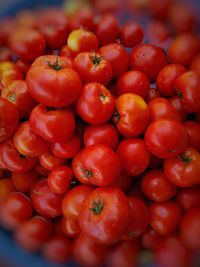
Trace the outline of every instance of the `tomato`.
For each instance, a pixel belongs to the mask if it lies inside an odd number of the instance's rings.
[[[142,235],[142,246],[146,249],[155,251],[156,250],[159,248],[163,240],[163,238],[158,235],[153,229],[149,227]]]
[[[110,186],[105,187],[100,187],[93,190],[86,198],[81,207],[79,218],[79,222],[82,232],[96,242],[102,244],[111,244],[119,240],[120,236],[126,231],[130,218],[130,209],[128,200],[125,194],[121,190],[116,187]]]
[[[75,58],[74,59],[74,68],[80,76],[82,80],[84,83],[91,82],[98,82],[104,84],[102,85],[106,85],[108,84],[112,77],[112,68],[110,62],[102,57],[100,54],[99,54],[95,52],[92,51],[88,52],[84,52],[77,54]]]
[[[38,180],[34,185],[32,188],[31,193],[31,198],[34,208],[37,212],[39,214],[45,217],[50,218],[58,217],[58,216],[62,215],[62,208],[61,210],[63,195],[59,195],[52,192],[50,190],[48,186],[47,179],[44,180]]]
[[[160,120],[152,122],[147,129],[145,133],[145,142],[149,151],[154,155],[160,158],[171,158],[176,156],[184,152],[188,144],[188,134],[186,129],[184,125],[178,121],[174,120],[164,119],[166,120]]]
[[[79,237],[74,240],[73,247],[73,257],[75,258],[76,262],[80,264],[81,266],[94,267],[102,266],[104,262],[106,256],[109,251],[109,247],[108,246],[104,246],[95,242],[90,238],[83,234],[82,233]]]
[[[79,224],[77,220],[68,219],[64,217],[62,217],[61,225],[63,233],[63,234],[69,238],[77,238],[80,234],[81,232]]]
[[[21,246],[23,248],[31,252],[39,251],[39,250],[43,245],[50,237],[52,233],[53,229],[52,221],[41,216],[36,215],[30,219],[20,224],[16,230],[14,234],[14,238],[17,244]]]
[[[167,97],[170,97],[175,95],[176,94],[175,85],[175,80],[181,75],[186,72],[186,70],[182,65],[176,64],[170,64],[166,66],[159,72],[156,82],[157,89],[161,94]]]
[[[172,0],[163,0],[162,3],[158,0],[150,0],[148,5],[149,11],[152,16],[163,20],[163,19],[167,17],[168,11],[170,7],[173,2]]]
[[[152,100],[156,98],[162,97],[160,93],[159,93],[157,89],[153,88],[150,88],[149,92],[148,93],[147,99],[146,100],[148,104],[151,100]]]
[[[10,49],[5,46],[0,46],[0,62],[7,61],[11,61],[12,59],[12,54]]]
[[[72,162],[72,166],[75,177],[82,183],[85,184],[100,186],[110,185],[116,180],[119,175],[121,171],[121,164],[119,158],[115,152],[109,147],[105,145],[101,144],[95,144],[84,149],[75,156]]]
[[[121,162],[123,171],[128,174],[132,176],[136,176],[142,173],[148,166],[150,162],[150,154],[147,148],[143,139],[139,138],[124,138],[119,144],[117,148],[117,155],[118,155]]]
[[[33,170],[29,170],[29,171],[22,173],[14,173],[14,171],[11,175],[11,178],[12,182],[17,190],[23,193],[29,193],[32,187],[36,181],[39,177],[37,173]]]
[[[169,60],[173,63],[179,64],[185,66],[189,66],[187,65],[191,64],[192,60],[200,51],[200,46],[199,39],[194,33],[190,32],[185,32],[187,33],[182,33],[176,36],[173,40],[170,47],[169,48],[168,54]]]
[[[1,203],[5,197],[11,193],[11,192],[15,192],[16,190],[16,189],[11,179],[5,178],[1,178],[0,181],[0,210],[1,208]]]
[[[184,104],[180,97],[177,95],[176,95],[172,97],[168,99],[168,100],[173,107],[180,113],[178,114],[181,114],[182,121],[185,121],[187,119],[188,113],[185,109]]]
[[[190,69],[199,73],[200,75],[200,52],[198,55],[194,57],[191,63],[190,68]]]
[[[187,130],[189,137],[189,142],[188,146],[195,149],[196,150],[200,153],[200,138],[199,140],[200,132],[200,123],[193,121],[186,121],[184,124]]]
[[[165,201],[167,202],[158,203],[154,203],[150,205],[151,220],[150,223],[152,228],[161,236],[168,236],[174,232],[177,228],[181,218],[182,214],[182,213],[179,207],[175,202],[171,201]]]
[[[164,162],[164,172],[166,176],[171,182],[177,186],[182,187],[189,187],[200,183],[200,153],[199,153],[195,150],[191,148],[187,148],[182,154],[176,157],[168,159]]]
[[[166,43],[169,39],[170,35],[170,30],[168,26],[161,21],[156,19],[150,20],[147,26],[146,33],[148,42],[154,45],[160,46],[164,48],[166,44]]]
[[[197,73],[192,71],[188,71],[178,77],[175,82],[175,87],[178,95],[183,103],[184,107],[189,113],[198,112],[200,111],[200,92],[199,88],[200,84],[200,79]]]
[[[14,144],[18,151],[25,156],[32,157],[37,157],[49,151],[49,143],[41,137],[33,132],[28,121],[25,122],[21,123],[15,133],[13,138]]]
[[[93,33],[93,32],[82,29],[74,29],[69,35],[67,40],[67,44],[70,51],[75,55],[81,52],[89,51],[92,50],[96,51],[98,49],[99,43],[97,36]]]
[[[147,103],[138,95],[130,93],[126,93],[118,97],[115,102],[115,106],[116,110],[113,116],[113,120],[116,125],[117,128],[122,135],[126,137],[134,137],[139,135],[143,133],[149,123],[149,109]]]
[[[69,108],[57,109],[51,109],[41,104],[37,106],[32,110],[32,111],[29,118],[29,122],[32,130],[35,134],[40,136],[46,140],[46,141],[54,143],[57,142],[61,142],[66,140],[72,136],[75,126],[75,120],[73,115],[70,109]],[[59,127],[62,125],[62,128]]]
[[[162,48],[152,45],[148,44],[144,44],[139,46],[138,46],[132,50],[130,57],[131,69],[133,70],[137,70],[142,72],[148,77],[151,82],[155,81],[157,77],[160,70],[168,64],[168,60],[164,50]]]
[[[118,22],[115,16],[114,16],[110,13],[106,13],[108,14],[103,14],[100,18],[96,26],[96,34],[98,38],[101,45],[101,46],[104,45],[108,44],[112,42],[115,42],[116,38],[120,35],[120,27]]]
[[[180,226],[180,232],[182,239],[186,245],[186,246],[192,250],[199,252],[200,248],[200,242],[199,238],[200,230],[200,222],[199,224],[200,218],[200,208],[195,208],[186,212],[182,219]]]
[[[133,180],[132,176],[122,171],[118,177],[112,184],[112,186],[115,186],[122,190],[123,192],[127,192],[129,189],[131,185]]]
[[[12,192],[6,196],[3,200],[1,204],[0,215],[0,222],[2,226],[9,230],[13,230],[14,229],[21,223],[32,216],[33,210],[31,202],[29,198],[23,194],[19,192]]]
[[[111,64],[112,68],[113,79],[119,78],[118,77],[122,74],[127,71],[127,70],[129,66],[129,56],[123,46],[117,43],[109,43],[109,44],[102,46],[98,51],[99,54]]]
[[[19,153],[19,152],[14,145],[12,139],[9,139],[3,144],[2,149],[2,159],[5,166],[9,171],[14,172],[25,172],[33,168],[33,167],[36,163],[37,159],[36,157],[29,157]]]
[[[10,36],[15,32],[16,28],[16,24],[15,20],[9,17],[2,19],[1,22],[1,26],[0,39],[0,43],[4,45],[8,45],[8,41]]]
[[[114,111],[114,99],[112,95],[109,90],[99,83],[89,83],[82,87],[82,90],[80,96],[77,101],[76,106],[77,111],[80,117],[85,121],[90,124],[99,124],[108,121],[111,117]]]
[[[17,30],[13,35],[10,36],[9,40],[9,44],[12,50],[21,60],[31,62],[44,53],[46,44],[44,36],[37,30],[33,29],[25,28]]]
[[[15,131],[18,125],[19,119],[19,113],[18,109],[15,105],[11,103],[7,100],[1,97],[0,98],[0,142],[5,142]]]
[[[163,171],[159,169],[155,169],[147,171],[144,175],[143,175],[141,183],[141,187],[143,192],[146,196],[149,199],[155,202],[162,202],[168,200],[173,197],[176,193],[176,188],[165,176]]]
[[[36,174],[40,174],[38,175],[44,177],[48,175],[49,171],[50,170],[48,170],[40,164],[39,160],[34,167],[34,170],[38,173]]]
[[[79,76],[72,68],[72,62],[69,58],[52,55],[38,57],[33,63],[27,73],[26,79],[29,90],[29,92],[36,101],[47,106],[54,107],[62,107],[70,104],[76,100],[80,92],[81,88],[81,81]]]
[[[67,45],[65,45],[60,49],[59,54],[59,56],[64,57],[65,57],[73,59],[74,57],[74,56],[70,50],[69,49]]]
[[[105,123],[97,125],[88,125],[85,130],[84,135],[84,143],[85,147],[87,147],[96,144],[103,144],[108,146],[113,149],[116,147],[119,141],[119,135],[116,129],[111,123],[107,122],[108,123]]]
[[[66,219],[77,220],[78,220],[81,207],[83,202],[91,191],[95,188],[94,187],[86,185],[79,185],[69,190],[65,195],[63,199],[62,206],[62,212]]]
[[[78,134],[77,133],[73,133],[66,141],[53,143],[51,146],[52,153],[56,156],[61,158],[65,158],[66,159],[74,157],[80,151],[81,145],[81,140]]]
[[[66,163],[66,159],[61,158],[54,155],[50,152],[44,154],[39,157],[39,161],[42,167],[49,171],[50,171],[55,167],[62,165]]]
[[[77,29],[81,28],[86,29],[92,31],[94,30],[94,23],[93,19],[94,15],[92,8],[85,6],[85,3],[83,3],[83,7],[80,9],[79,9],[73,14],[69,17],[69,27],[71,31],[75,29]]]
[[[127,47],[131,48],[138,45],[143,41],[144,35],[143,29],[142,29],[140,25],[133,21],[129,21],[131,22],[126,23],[123,27],[120,34],[120,38],[124,46]]]
[[[121,75],[117,82],[117,95],[119,96],[125,93],[133,93],[138,95],[145,99],[147,98],[149,91],[150,87],[148,77],[147,79],[146,75],[139,71],[135,71],[133,70],[124,73]]]
[[[8,86],[7,86],[3,88],[1,96],[16,105],[19,111],[20,118],[24,118],[28,117],[29,114],[36,104],[35,100],[32,98],[28,91],[28,89],[26,81],[22,80],[14,80],[16,81],[11,81]]]
[[[23,75],[25,77],[28,70],[31,64],[28,62],[23,61],[20,59],[18,59],[15,64],[16,64],[16,65],[20,71]]]
[[[165,119],[170,119],[175,120],[182,121],[182,118],[180,113],[172,106],[168,100],[164,98],[158,97],[158,98],[151,100],[149,104],[148,103],[150,114],[150,118],[151,122],[153,121]]]
[[[129,195],[128,199],[131,210],[130,218],[130,222],[125,232],[126,233],[122,235],[122,240],[126,240],[126,241],[134,239],[137,237],[141,236],[142,234],[146,229],[150,221],[150,215],[148,207],[145,204],[142,200],[136,197],[130,196]]]
[[[43,245],[42,250],[42,254],[47,261],[58,263],[62,263],[66,262],[70,257],[71,255],[71,244],[70,240],[63,235],[60,235],[56,234],[58,235],[54,235]]]
[[[183,188],[179,190],[176,196],[176,201],[181,208],[185,211],[189,210],[193,208],[200,207],[200,186],[196,185],[188,188]]]

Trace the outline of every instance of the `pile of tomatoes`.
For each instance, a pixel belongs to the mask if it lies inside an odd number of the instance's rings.
[[[129,13],[137,11],[131,0],[127,2],[128,20],[120,24],[120,11],[124,6],[123,1],[108,1],[94,1],[72,12],[58,8],[21,12],[14,18],[7,18],[1,22],[0,42],[0,223],[2,227],[12,232],[14,239],[18,245],[31,252],[39,252],[48,260],[61,264],[72,259],[82,266],[97,267],[105,265],[111,267],[129,267],[138,266],[139,259],[151,251],[155,261],[160,267],[191,267],[200,252],[200,40],[197,30],[197,22],[191,10],[181,3],[169,0],[161,1],[153,0],[145,1],[141,7],[138,0],[137,12],[148,13],[149,19],[146,26],[138,24]]]

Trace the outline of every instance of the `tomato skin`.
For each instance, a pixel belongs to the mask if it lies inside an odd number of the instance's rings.
[[[175,86],[174,88],[176,78],[177,78],[181,75],[186,72],[186,70],[182,65],[176,64],[170,64],[166,66],[159,72],[156,82],[157,89],[161,94],[167,97],[170,97],[175,95],[176,93]]]
[[[138,95],[145,99],[147,98],[149,91],[150,87],[148,77],[147,79],[146,75],[139,71],[135,71],[133,70],[124,73],[121,75],[117,82],[117,95],[119,96],[125,93],[133,93]]]
[[[95,144],[103,144],[108,146],[113,149],[116,147],[119,141],[119,135],[117,131],[113,125],[111,123],[107,122],[108,123],[105,123],[97,125],[88,125],[85,130],[84,135],[84,143],[85,147],[88,147]]]
[[[48,110],[48,108],[41,104],[40,104],[33,109],[30,115],[29,120],[30,126],[34,133],[40,136],[47,141],[52,143],[65,141],[66,140],[72,135],[75,127],[75,120],[73,115],[70,109],[69,108]],[[60,125],[62,125],[62,128],[60,128]]]
[[[158,157],[159,158],[163,158],[165,159],[174,157],[184,152],[188,144],[188,136],[187,131],[183,124],[182,124],[178,121],[164,119],[166,120],[160,120],[152,122],[147,129],[145,133],[145,142],[149,151],[154,155]],[[173,130],[176,129],[176,131]]]
[[[1,202],[2,202],[4,198],[12,192],[15,192],[16,190],[16,189],[11,179],[7,178],[2,178],[1,176],[0,183],[0,205],[1,207]]]
[[[51,55],[46,56],[42,56],[36,59],[33,63],[29,69],[27,73],[26,80],[29,90],[29,92],[35,100],[44,105],[52,107],[62,107],[70,104],[74,102],[77,98],[81,90],[81,81],[79,76],[72,68],[72,62],[70,58]],[[68,85],[66,88],[66,84]]]
[[[151,15],[156,18],[161,19],[166,18],[166,17],[168,13],[168,11],[172,4],[172,0],[166,0],[162,1],[162,4],[161,1],[159,5],[159,0],[151,0],[149,1],[149,5],[148,7]]]
[[[156,90],[158,89],[152,88],[151,87],[148,93],[148,96],[146,100],[148,104],[151,100],[152,100],[156,98],[162,97],[161,94]]]
[[[168,61],[165,52],[162,48],[154,46],[154,45],[147,44],[143,44],[143,45],[138,46],[132,50],[130,57],[130,62],[132,71],[133,70],[137,70],[142,72],[148,77],[151,82],[155,81],[157,77],[160,70],[168,64]]]
[[[27,194],[25,193],[29,193],[33,185],[39,177],[37,173],[33,170],[29,170],[29,171],[22,173],[14,173],[14,171],[11,175],[11,179],[14,185],[18,191]]]
[[[49,171],[50,171],[55,167],[62,165],[64,165],[66,163],[66,159],[62,158],[60,158],[54,155],[50,152],[44,154],[39,157],[39,161],[42,167]]]
[[[121,171],[121,164],[119,158],[115,152],[109,147],[105,145],[101,144],[95,144],[84,149],[75,156],[72,162],[72,166],[75,177],[82,183],[85,184],[100,186],[104,186],[112,184],[116,180],[119,175]]]
[[[82,8],[81,6],[81,9],[78,9],[75,13],[70,15],[69,20],[69,27],[71,31],[75,29],[77,29],[81,28],[86,29],[90,31],[94,31],[94,25],[95,27],[93,19],[94,16],[93,11],[90,7],[84,6],[84,3]]]
[[[45,242],[49,239],[51,235],[53,230],[53,226],[51,220],[50,220],[38,215],[37,215],[27,220],[19,225],[14,233],[14,238],[17,244],[21,246],[23,248],[31,252],[35,252],[39,250]]]
[[[78,220],[81,207],[83,202],[89,193],[94,190],[94,188],[93,186],[85,185],[79,185],[69,190],[65,195],[63,199],[62,206],[62,212],[66,219],[77,220]]]
[[[16,65],[20,71],[23,75],[25,77],[28,70],[31,64],[27,62],[23,61],[20,59],[18,59],[15,64],[16,64]]]
[[[129,190],[133,180],[132,176],[122,171],[118,177],[112,184],[112,186],[116,186],[117,187],[124,192],[127,192]]]
[[[184,124],[187,130],[189,137],[189,142],[188,146],[196,150],[200,153],[200,142],[199,138],[200,134],[200,123],[193,121],[186,121]]]
[[[193,57],[193,59],[190,66],[190,70],[195,71],[199,74],[200,74],[200,52],[197,56],[196,55],[194,59]]]
[[[181,113],[181,117],[183,122],[186,121],[187,117],[188,117],[188,113],[185,109],[184,104],[180,97],[177,96],[179,95],[176,95],[172,97],[168,99],[168,100],[173,107],[179,112],[180,115]]]
[[[99,124],[108,121],[111,117],[114,111],[114,100],[112,95],[109,90],[99,83],[89,83],[82,87],[82,90],[80,96],[77,101],[76,105],[76,109],[80,117],[85,121],[90,124]]]
[[[49,173],[48,178],[48,184],[49,188],[53,193],[58,194],[64,194],[68,190],[70,185],[70,181],[72,180],[73,174],[71,168],[67,166],[58,166],[54,168],[53,168],[51,172]]]
[[[146,249],[156,251],[160,246],[163,240],[163,238],[158,235],[153,229],[149,227],[143,234],[142,237],[142,246]]]
[[[18,125],[19,119],[19,112],[16,106],[5,99],[1,97],[0,98],[0,142],[5,142],[15,131]]]
[[[131,48],[138,45],[142,42],[144,37],[144,33],[140,25],[132,21],[126,23],[123,27],[121,31],[120,38],[124,46],[127,47]]]
[[[121,162],[123,171],[128,174],[132,176],[136,176],[142,173],[148,166],[150,162],[150,154],[147,148],[143,139],[139,138],[124,138],[119,144],[117,148],[117,155],[118,155]]]
[[[168,26],[168,25],[157,19],[154,19],[150,21],[147,26],[146,34],[148,42],[154,45],[163,47],[164,48],[166,47],[166,43],[168,42],[170,35],[170,30]]]
[[[59,216],[63,213],[61,207],[62,203],[63,195],[59,195],[52,192],[50,190],[48,186],[47,179],[43,180],[38,180],[34,185],[32,188],[31,193],[31,198],[34,208],[38,213],[39,214],[47,218],[54,218]]]
[[[80,234],[81,232],[79,224],[77,220],[66,219],[65,217],[62,217],[61,224],[62,230],[64,235],[68,237],[69,238],[77,238]]]
[[[26,81],[22,80],[14,80],[16,81],[11,81],[8,86],[3,89],[1,96],[16,105],[19,111],[19,114],[20,118],[27,118],[33,108],[36,106],[36,102],[35,101],[31,96],[28,91],[28,89]]]
[[[69,49],[67,45],[65,45],[60,49],[59,56],[63,57],[67,57],[73,59],[74,57],[74,56],[70,50]]]
[[[188,187],[199,184],[200,182],[200,153],[199,153],[195,150],[191,148],[187,148],[184,152],[184,153],[179,156],[165,160],[164,165],[164,172],[167,178],[174,184],[179,187]]]
[[[39,136],[35,134],[32,130],[28,121],[27,121],[20,124],[16,132],[15,133],[13,138],[14,144],[18,151],[22,154],[29,157],[37,157],[45,153],[49,150],[49,143],[45,140]]]
[[[12,192],[4,198],[1,204],[0,215],[0,222],[6,229],[11,230],[15,229],[18,225],[24,221],[32,216],[33,211],[32,204],[29,198],[23,194],[19,192]]]
[[[105,187],[100,187],[93,190],[86,198],[81,207],[79,218],[79,222],[82,232],[96,242],[100,244],[111,244],[117,241],[120,237],[125,231],[128,225],[130,217],[130,208],[128,200],[125,194],[121,190],[116,187],[110,186]],[[110,212],[111,208],[113,213]],[[115,209],[112,208],[114,205]]]
[[[144,175],[143,175],[141,183],[141,187],[143,192],[148,198],[149,199],[155,202],[162,202],[168,200],[173,197],[176,193],[176,188],[165,176],[163,171],[159,169],[155,169],[147,171]]]
[[[75,56],[74,61],[74,68],[80,76],[82,81],[85,83],[92,82],[97,82],[106,85],[108,84],[112,77],[112,68],[110,63],[99,54],[95,52],[85,52],[79,53]]]
[[[200,207],[200,186],[196,185],[188,188],[183,188],[179,190],[176,196],[176,201],[181,208],[185,211],[187,211],[194,208]]]
[[[114,124],[115,122],[117,128],[122,135],[126,137],[135,137],[143,133],[147,126],[149,122],[149,111],[148,106],[144,100],[138,95],[130,93],[126,93],[118,97],[115,102],[116,114],[115,112],[113,116]]]
[[[152,203],[150,207],[151,219],[150,223],[152,228],[161,236],[168,236],[174,232],[177,228],[181,218],[182,214],[181,210],[177,204],[175,202],[171,201],[165,201],[167,202],[157,203]]]
[[[12,59],[12,54],[10,49],[5,46],[1,46],[0,49],[0,62],[7,61],[11,61]]]

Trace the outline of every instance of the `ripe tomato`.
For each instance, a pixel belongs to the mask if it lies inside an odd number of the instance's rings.
[[[132,176],[136,176],[142,173],[148,166],[150,162],[150,154],[147,148],[143,139],[139,138],[124,138],[119,144],[117,148],[117,155],[118,155],[121,162],[123,171],[128,174]]]
[[[48,186],[47,179],[43,180],[38,180],[34,185],[32,188],[30,196],[31,196],[32,203],[37,213],[47,218],[53,218],[62,215],[62,208],[61,210],[63,195],[59,195],[52,192],[50,190]]]
[[[150,14],[154,17],[159,19],[163,19],[167,17],[168,11],[172,3],[172,0],[164,0],[161,2],[158,0],[149,0],[149,4],[148,6]]]
[[[25,77],[28,70],[31,64],[28,62],[23,61],[20,59],[18,59],[15,64],[16,64],[16,65],[20,71],[23,75]]]
[[[166,44],[168,47],[168,43],[167,45],[170,35],[170,29],[168,25],[159,20],[155,19],[151,20],[150,20],[147,26],[146,33],[147,38],[148,42],[152,44],[157,46],[161,46],[162,48],[166,48]]]
[[[79,224],[77,220],[68,219],[64,217],[62,217],[61,224],[61,226],[63,234],[69,238],[77,238],[80,234],[81,232]]]
[[[72,59],[74,58],[74,56],[70,50],[69,49],[67,45],[65,45],[60,49],[59,54],[59,56],[64,57],[66,57]]]
[[[11,193],[11,192],[15,192],[16,190],[16,189],[11,179],[7,178],[2,178],[1,176],[0,183],[0,210],[1,208],[1,203],[5,197]]]
[[[147,147],[152,154],[160,158],[171,158],[176,156],[184,152],[188,144],[188,134],[186,129],[183,124],[178,121],[174,120],[164,119],[166,120],[160,120],[152,122],[147,129],[145,133],[145,142],[147,146]]]
[[[99,124],[108,121],[111,117],[114,111],[114,99],[112,95],[109,90],[99,83],[89,83],[82,87],[82,90],[80,96],[77,101],[76,105],[76,109],[79,115],[82,119],[88,123],[93,124]]]
[[[187,148],[183,153],[176,157],[165,160],[164,165],[164,172],[166,176],[171,182],[177,186],[182,187],[189,187],[200,183],[200,153],[199,153],[195,150],[191,148]]]
[[[30,126],[34,133],[40,136],[46,140],[46,141],[54,143],[57,142],[61,142],[66,140],[72,136],[75,126],[75,120],[73,115],[70,109],[69,108],[57,109],[52,109],[40,104],[33,109],[30,115],[29,120]],[[62,128],[60,127],[62,124]]]
[[[7,61],[11,61],[12,59],[12,54],[10,49],[5,46],[0,46],[0,62]]]
[[[72,165],[73,171],[75,176],[81,183],[86,184],[100,186],[110,185],[116,180],[119,175],[121,171],[121,164],[119,158],[115,152],[109,147],[105,145],[101,144],[95,144],[84,149],[75,156],[73,160]]]
[[[121,190],[116,187],[110,186],[105,187],[100,187],[93,190],[86,198],[81,207],[79,218],[79,222],[82,232],[96,242],[102,244],[111,244],[117,241],[126,230],[127,227],[130,220],[130,208],[128,200],[125,194]],[[112,207],[116,207],[113,210]]]
[[[113,120],[117,127],[117,128],[122,135],[126,137],[134,137],[139,135],[142,134],[148,125],[149,121],[149,111],[148,106],[144,100],[143,98],[142,98],[138,95],[130,93],[126,93],[118,97],[115,102],[115,106],[116,110],[113,116]]]
[[[176,95],[172,97],[168,99],[168,100],[173,107],[179,112],[180,115],[181,113],[181,117],[183,122],[187,119],[188,115],[188,113],[185,109],[184,104],[180,97],[177,96],[179,95]]]
[[[90,30],[88,31],[93,31],[94,29],[94,14],[92,8],[88,6],[85,6],[85,3],[83,3],[83,6],[74,13],[69,16],[69,27],[71,31],[75,29],[81,29],[79,28]]]
[[[133,93],[138,95],[145,99],[147,98],[149,91],[150,87],[148,77],[147,79],[146,75],[139,71],[134,70],[123,73],[117,81],[117,95],[119,96],[125,93]]]
[[[138,45],[143,41],[144,35],[143,29],[142,29],[140,25],[133,21],[129,21],[131,22],[126,23],[123,27],[120,34],[120,38],[124,46],[127,47],[131,48]]]
[[[111,79],[112,77],[112,68],[110,63],[99,54],[95,52],[91,51],[90,52],[86,52],[78,53],[74,59],[74,68],[80,76],[82,80],[84,83],[91,82],[96,82],[104,84],[102,85],[107,85]]]
[[[195,71],[200,74],[200,52],[196,57],[195,55],[195,59],[194,57],[190,66],[190,69],[193,71]]]
[[[163,240],[163,238],[158,235],[150,226],[143,234],[142,237],[142,246],[146,249],[155,251],[156,250],[159,248]]]
[[[39,177],[37,173],[37,172],[32,169],[26,172],[22,173],[11,173],[11,178],[13,183],[15,187],[18,191],[27,194],[25,193],[29,193],[32,187],[36,181]]]
[[[15,131],[18,125],[19,119],[19,113],[18,109],[15,105],[11,103],[7,100],[1,97],[0,98],[0,142],[5,142]]]
[[[195,149],[196,150],[200,153],[200,138],[199,140],[200,132],[200,123],[193,121],[186,121],[184,124],[187,130],[189,137],[189,142],[188,146]]]
[[[183,188],[179,190],[176,196],[176,201],[181,208],[185,211],[198,207],[200,207],[200,186],[196,185],[188,188]]]
[[[151,87],[148,93],[147,99],[146,100],[148,104],[151,100],[152,100],[156,98],[162,97],[161,94],[156,90],[158,89],[152,88]]]
[[[46,56],[42,56],[36,59],[31,66],[27,73],[26,79],[29,90],[29,92],[36,101],[47,106],[54,107],[62,107],[70,104],[76,100],[80,92],[81,88],[81,81],[79,76],[72,68],[72,62],[70,58],[51,55]]]
[[[55,167],[62,165],[64,165],[66,163],[66,159],[58,157],[54,155],[50,152],[44,154],[39,157],[39,161],[42,167],[49,171],[50,171]]]

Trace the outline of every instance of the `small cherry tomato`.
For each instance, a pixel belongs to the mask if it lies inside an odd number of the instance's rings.
[[[136,46],[143,42],[144,34],[143,30],[140,25],[133,21],[129,21],[131,22],[126,23],[123,27],[120,34],[120,38],[124,46],[127,47],[131,48]]]

